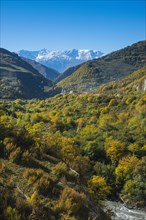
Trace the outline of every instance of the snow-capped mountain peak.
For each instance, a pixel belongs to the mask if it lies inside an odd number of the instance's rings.
[[[18,53],[20,56],[34,60],[48,67],[50,67],[57,70],[57,71],[62,72],[66,70],[67,68],[80,64],[89,60],[90,60],[101,57],[104,54],[101,52],[96,50],[80,49],[74,49],[62,51],[63,50],[49,50],[44,48],[38,51],[32,51],[24,50],[20,50]]]

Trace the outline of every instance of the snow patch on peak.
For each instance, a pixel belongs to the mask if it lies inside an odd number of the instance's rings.
[[[73,49],[62,51],[64,50],[49,50],[44,48],[38,51],[34,51],[20,50],[18,53],[20,56],[34,60],[38,62],[42,63],[42,64],[55,69],[61,72],[65,71],[67,68],[80,64],[89,60],[90,60],[101,57],[104,54],[101,52],[96,50],[82,49]]]

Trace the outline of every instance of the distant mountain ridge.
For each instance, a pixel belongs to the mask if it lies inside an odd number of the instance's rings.
[[[22,50],[18,51],[18,55],[22,57],[37,61],[38,62],[50,68],[52,68],[56,70],[61,73],[62,72],[69,68],[93,59],[101,57],[104,54],[100,51],[94,50],[74,49],[62,51],[60,50],[54,50],[40,49],[42,50],[34,51]]]
[[[111,81],[118,80],[139,69],[145,66],[146,62],[146,41],[141,41],[132,45],[111,53],[107,55],[100,58],[85,62],[85,63],[80,65],[75,68],[71,68],[67,70],[62,74],[59,76],[58,81],[61,80],[58,84],[59,87],[61,87],[67,92],[71,91],[71,90],[82,93],[83,92],[87,92],[92,91],[97,89],[100,85],[105,84]]]

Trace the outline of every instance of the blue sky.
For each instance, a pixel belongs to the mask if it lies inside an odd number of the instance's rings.
[[[1,46],[11,51],[17,51],[21,49],[34,50],[38,50],[44,48],[51,49],[57,49],[62,50],[75,48],[80,49],[94,49],[102,51],[106,53],[116,50],[141,40],[145,39],[145,0],[116,0],[112,1],[108,0],[97,1],[99,0],[70,1],[72,0],[65,1],[61,1],[25,0],[14,1],[12,0],[1,0]]]

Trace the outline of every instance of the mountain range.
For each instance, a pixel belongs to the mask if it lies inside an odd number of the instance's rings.
[[[94,50],[90,50],[74,49],[62,51],[58,50],[54,50],[40,49],[42,50],[34,51],[22,50],[18,51],[18,55],[22,57],[37,61],[38,62],[50,68],[52,68],[56,70],[61,73],[63,72],[70,67],[75,66],[82,63],[86,62],[86,61],[101,57],[104,54],[100,51]]]
[[[79,92],[79,93],[93,91],[99,87],[100,85],[108,83],[108,82],[118,80],[140,68],[144,66],[145,66],[146,62],[146,41],[141,41],[132,45],[111,53],[107,55],[97,59],[92,60],[80,65],[71,68],[67,70],[59,76],[58,81],[60,80],[59,84],[57,85],[61,87],[67,92],[71,91],[71,90]]]
[[[141,41],[132,45],[111,53],[107,55],[97,59],[90,60],[82,64],[67,69],[64,73],[60,74],[55,70],[49,68],[37,62],[27,58],[23,58],[16,54],[2,48],[0,50],[0,75],[1,79],[0,84],[0,99],[11,99],[22,98],[26,99],[39,98],[43,99],[49,97],[53,96],[61,92],[66,93],[74,92],[81,93],[87,93],[95,90],[102,85],[114,81],[118,81],[124,77],[137,70],[145,66],[146,60],[146,41]],[[55,83],[51,80],[56,80]]]

